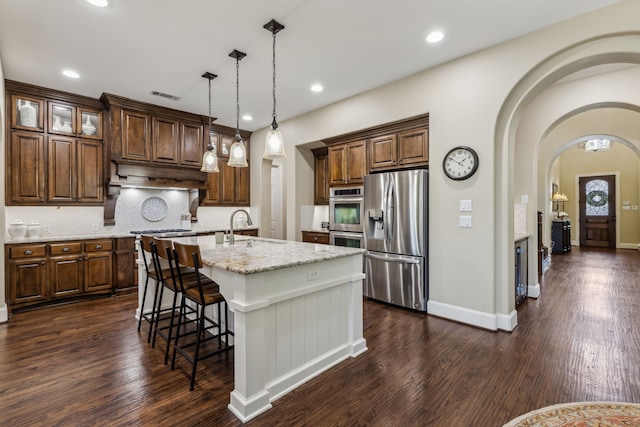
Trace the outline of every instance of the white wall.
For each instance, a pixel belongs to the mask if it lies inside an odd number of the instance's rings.
[[[534,171],[537,160],[534,155],[524,159],[515,159],[515,137],[524,107],[556,80],[579,69],[580,48],[573,46],[587,42],[594,37],[625,31],[640,31],[640,2],[625,0],[604,9],[545,29],[513,41],[476,53],[279,124],[291,154],[298,145],[424,113],[430,113],[430,253],[429,266],[430,297],[429,312],[488,328],[512,329],[516,322],[512,295],[513,269],[513,208],[515,195],[528,194],[532,202],[538,199],[538,191]],[[458,144],[474,146],[480,157],[479,173],[467,181],[453,182],[443,176],[440,165],[443,154]],[[471,199],[473,203],[473,229],[458,228],[459,199]],[[299,158],[290,155],[285,173],[287,183],[296,186],[306,166],[298,167]],[[530,185],[521,185],[515,190],[515,170],[526,170],[526,175],[533,178]],[[302,203],[298,199],[286,206],[288,217],[298,218]],[[288,236],[299,233],[299,221],[288,221]],[[621,40],[620,47],[636,50],[629,40]],[[535,217],[536,203],[529,203],[529,216]],[[591,42],[592,55],[599,55],[597,42]],[[536,221],[530,219],[528,227],[535,227]],[[534,154],[539,140],[533,139]],[[563,64],[571,64],[556,74]],[[262,131],[253,134],[260,140]],[[611,47],[603,43],[604,50]]]

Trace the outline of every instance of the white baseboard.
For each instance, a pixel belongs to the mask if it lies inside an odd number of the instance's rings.
[[[3,323],[8,321],[8,310],[6,304],[0,307],[0,323]]]
[[[540,296],[541,292],[541,288],[539,283],[534,284],[536,285],[528,286],[527,291],[528,297],[535,298],[537,299]]]
[[[512,331],[517,324],[517,314],[515,310],[509,314],[493,314],[465,308],[435,301],[429,300],[427,303],[427,313],[433,315],[444,318],[490,330],[500,330]]]
[[[636,249],[640,250],[640,244],[626,243],[620,243],[620,244],[618,247],[618,248],[623,249]]]

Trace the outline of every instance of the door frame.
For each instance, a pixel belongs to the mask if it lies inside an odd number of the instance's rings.
[[[616,212],[621,212],[620,211],[620,172],[600,172],[577,174],[575,175],[574,192],[576,196],[574,202],[574,211],[576,214],[577,222],[576,227],[572,227],[572,239],[571,244],[575,246],[580,246],[580,225],[581,217],[580,219],[579,194],[579,181],[581,177],[591,177],[598,176],[613,175],[615,180],[615,189],[616,207],[615,205]],[[620,225],[621,221],[616,220],[615,231],[616,234],[615,239],[615,247],[620,249]],[[617,218],[620,215],[617,213]]]

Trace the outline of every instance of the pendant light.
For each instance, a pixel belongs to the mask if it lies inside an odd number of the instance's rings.
[[[214,173],[219,172],[217,155],[216,154],[216,148],[212,145],[211,140],[211,81],[218,76],[209,72],[206,72],[201,76],[208,79],[209,93],[209,100],[208,107],[209,105],[208,118],[208,136],[209,142],[203,157],[201,172]]]
[[[284,147],[284,139],[276,121],[276,62],[275,58],[276,38],[276,34],[285,27],[273,19],[262,27],[266,29],[272,33],[273,39],[273,53],[272,57],[273,73],[273,108],[271,128],[267,133],[265,141],[265,150],[262,158],[273,160],[287,159]]]
[[[228,162],[228,166],[237,167],[248,167],[246,148],[240,135],[239,126],[239,61],[246,56],[246,54],[237,50],[233,50],[229,55],[231,57],[236,59],[236,130],[235,141],[230,148],[230,157]]]

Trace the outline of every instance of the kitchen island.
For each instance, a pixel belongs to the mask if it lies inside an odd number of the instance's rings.
[[[214,235],[189,237],[171,238],[176,242],[200,245],[204,268],[201,272],[218,283],[232,313],[230,317],[231,328],[234,332],[234,373],[235,389],[231,392],[229,408],[241,421],[246,422],[270,408],[272,402],[312,378],[349,357],[355,357],[368,350],[363,336],[362,249],[242,236],[236,236],[235,244],[216,244]]]

